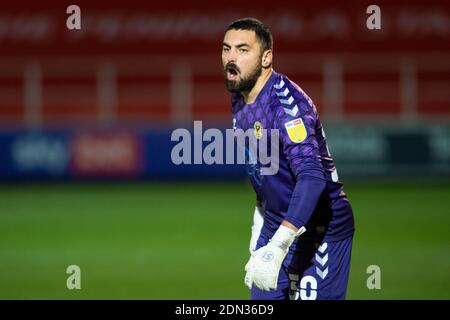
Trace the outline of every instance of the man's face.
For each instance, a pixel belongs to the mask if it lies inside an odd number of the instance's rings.
[[[248,92],[253,88],[262,71],[261,50],[260,44],[254,31],[244,30],[230,30],[226,32],[223,42],[222,60],[227,89],[231,92]]]

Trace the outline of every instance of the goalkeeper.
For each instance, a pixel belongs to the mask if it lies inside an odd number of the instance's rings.
[[[251,290],[251,299],[293,299],[298,300],[333,299],[345,299],[348,281],[354,225],[353,212],[339,179],[333,160],[328,150],[324,131],[313,102],[299,87],[282,74],[275,72],[272,67],[272,35],[266,26],[256,19],[246,18],[232,23],[225,32],[222,50],[222,60],[227,89],[231,92],[234,129],[253,130],[258,142],[266,134],[272,134],[272,129],[279,130],[278,171],[271,175],[262,175],[261,158],[254,164],[248,164],[248,173],[257,197],[257,202],[254,214],[250,247],[250,258],[245,267],[245,283]],[[252,150],[246,145],[246,154],[252,156]]]

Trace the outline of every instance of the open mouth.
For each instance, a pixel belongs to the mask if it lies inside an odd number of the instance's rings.
[[[232,66],[228,66],[226,69],[227,73],[227,80],[236,80],[238,77],[239,72],[238,71],[236,67]]]

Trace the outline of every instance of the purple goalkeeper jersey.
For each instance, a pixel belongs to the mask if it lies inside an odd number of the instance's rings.
[[[326,143],[325,134],[316,109],[312,101],[300,87],[283,75],[273,71],[254,102],[247,105],[240,93],[232,94],[233,128],[245,130],[255,130],[255,134],[261,134],[261,129],[268,129],[264,132],[274,137],[270,129],[278,129],[279,137],[279,168],[275,175],[261,175],[261,168],[269,165],[262,165],[258,155],[256,163],[246,165],[248,174],[259,201],[264,209],[265,216],[262,234],[267,238],[271,237],[284,219],[299,227],[304,226],[307,231],[299,238],[316,242],[327,241],[338,241],[354,234],[353,212],[342,185],[339,181],[335,166]],[[246,147],[247,156],[251,151]]]

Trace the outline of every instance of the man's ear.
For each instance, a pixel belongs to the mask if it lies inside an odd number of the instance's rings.
[[[267,68],[271,67],[272,64],[273,54],[271,49],[267,49],[269,50],[264,51],[262,55],[262,59],[261,63],[263,68]]]

